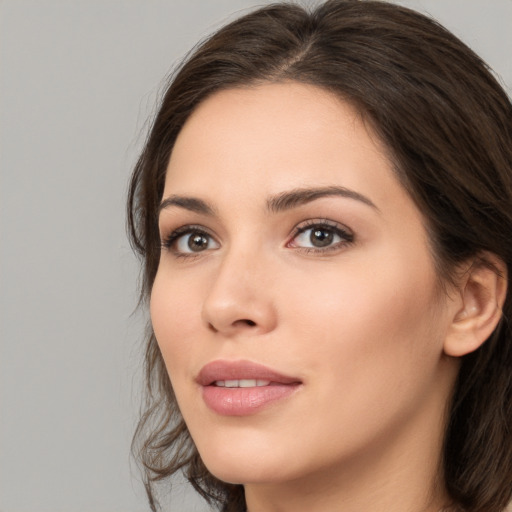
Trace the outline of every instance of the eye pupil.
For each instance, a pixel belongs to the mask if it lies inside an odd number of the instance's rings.
[[[201,251],[207,248],[208,244],[208,239],[204,234],[196,233],[198,234],[191,235],[188,239],[188,246],[190,250],[196,252]]]
[[[324,247],[329,245],[332,243],[334,235],[333,232],[325,229],[320,229],[316,228],[318,229],[313,229],[310,236],[310,240],[313,246],[318,247]]]

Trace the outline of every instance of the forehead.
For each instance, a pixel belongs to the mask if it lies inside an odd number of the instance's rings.
[[[168,166],[164,196],[170,193],[183,193],[201,195],[214,195],[220,200],[225,195],[232,200],[249,191],[253,194],[273,195],[291,188],[338,185],[355,189],[362,193],[381,196],[383,191],[400,188],[383,145],[363,120],[358,111],[329,92],[315,86],[289,82],[266,84],[244,88],[224,90],[213,95],[200,104],[187,121],[177,138]]]

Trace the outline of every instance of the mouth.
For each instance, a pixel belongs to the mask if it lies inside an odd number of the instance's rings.
[[[213,383],[214,386],[232,388],[238,388],[261,387],[271,385],[271,381],[258,379],[241,379],[239,380],[218,380]]]
[[[290,397],[302,386],[302,381],[298,378],[289,376],[257,363],[246,361],[228,361],[218,360],[205,365],[199,373],[196,380],[202,389],[202,397],[207,407],[217,414],[225,416],[244,416],[256,414],[271,405]]]

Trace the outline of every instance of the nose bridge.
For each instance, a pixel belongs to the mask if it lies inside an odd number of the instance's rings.
[[[254,243],[241,241],[225,251],[204,301],[202,311],[203,320],[215,331],[227,334],[234,334],[241,331],[250,332],[254,334],[267,332],[275,327],[276,315],[269,284],[269,267],[261,250],[256,247]]]

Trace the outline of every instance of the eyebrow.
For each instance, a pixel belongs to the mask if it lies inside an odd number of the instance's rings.
[[[158,215],[163,210],[170,207],[175,206],[197,213],[212,216],[215,214],[215,208],[203,200],[197,198],[175,195],[171,195],[161,202],[158,209]]]
[[[299,188],[284,192],[271,197],[267,201],[267,208],[270,212],[277,213],[298,207],[321,198],[335,196],[356,200],[365,204],[380,212],[379,208],[367,197],[357,192],[347,188],[338,186],[325,186],[327,187],[308,188]],[[158,213],[167,208],[175,206],[197,213],[213,217],[216,213],[216,209],[204,200],[198,198],[176,195],[171,195],[163,200],[159,206]]]
[[[316,188],[299,188],[284,192],[268,199],[267,204],[268,210],[275,213],[294,208],[325,197],[335,196],[357,200],[367,205],[380,212],[379,208],[367,197],[357,192],[347,188],[339,186],[328,186]]]

